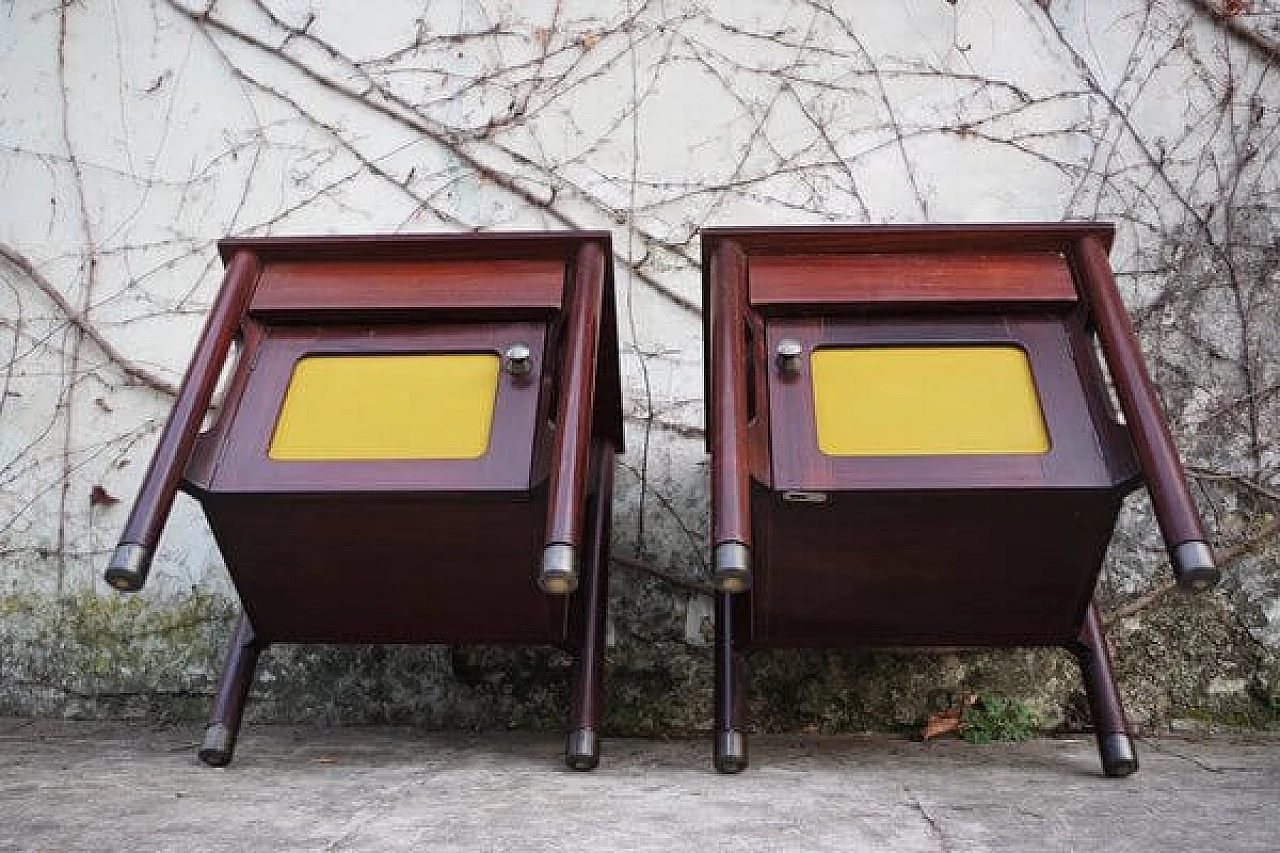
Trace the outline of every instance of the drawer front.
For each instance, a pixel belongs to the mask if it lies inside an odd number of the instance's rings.
[[[1016,317],[805,319],[774,318],[767,322],[767,352],[772,355],[783,341],[800,350],[785,371],[776,358],[767,361],[771,458],[775,490],[1110,487],[1117,481],[1102,450],[1116,425],[1098,422],[1088,397],[1105,391],[1086,389],[1072,346],[1067,315],[1022,316]]]
[[[549,382],[545,362],[546,324],[516,322],[487,324],[268,326],[253,352],[245,352],[249,372],[239,399],[230,402],[211,485],[214,491],[525,491],[530,488],[536,447],[546,439],[545,388]],[[508,369],[504,356],[512,346],[522,346],[528,353],[526,372]]]

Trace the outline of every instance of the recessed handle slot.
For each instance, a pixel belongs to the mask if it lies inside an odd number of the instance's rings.
[[[782,500],[787,503],[815,505],[821,505],[826,504],[829,500],[829,494],[825,492],[793,490],[789,490],[782,493]]]

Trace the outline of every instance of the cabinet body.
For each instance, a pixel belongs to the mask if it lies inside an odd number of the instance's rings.
[[[182,486],[201,502],[245,608],[258,633],[265,641],[346,642],[567,643],[567,598],[545,595],[534,582],[546,520],[551,418],[548,407],[555,390],[556,366],[549,363],[546,343],[555,318],[501,322],[399,320],[283,323],[257,320],[252,314],[241,328],[243,344],[225,399],[212,429],[198,438]],[[515,376],[503,366],[504,352],[519,344],[529,351],[529,371]],[[476,360],[479,368],[455,377],[437,375],[457,359]],[[405,386],[367,387],[389,375]]]
[[[1146,481],[1179,584],[1200,591],[1218,579],[1210,548],[1106,259],[1112,228],[1100,223],[1023,224],[710,229],[702,232],[708,447],[711,457],[711,539],[716,595],[715,767],[735,773],[747,767],[746,714],[737,651],[773,647],[1067,647],[1080,662],[1105,773],[1126,776],[1138,766],[1092,595],[1124,496]],[[1098,351],[1114,379],[1115,404]]]
[[[228,270],[105,578],[126,593],[141,588],[178,488],[201,502],[244,608],[215,697],[200,758],[215,766],[229,763],[259,652],[272,642],[552,644],[574,651],[578,660],[565,761],[577,770],[597,765],[613,460],[623,441],[610,242],[607,232],[414,235],[229,240],[219,244]],[[212,405],[220,376],[226,384],[220,405]]]
[[[963,314],[886,311],[824,318],[763,316],[756,378],[758,438],[764,460],[752,482],[751,512],[755,579],[740,637],[752,645],[1058,645],[1073,641],[1080,630],[1123,496],[1137,484],[1139,471],[1125,428],[1116,419],[1079,309],[1065,304],[1057,310],[1024,311],[1002,316],[985,305]],[[768,356],[784,342],[799,344],[800,356],[788,371]]]

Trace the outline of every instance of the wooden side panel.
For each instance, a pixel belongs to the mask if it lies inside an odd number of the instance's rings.
[[[750,299],[752,306],[812,303],[843,304],[866,302],[904,304],[927,302],[984,301],[1073,303],[1077,297],[1067,260],[1058,252],[1044,251],[999,253],[884,253],[874,254],[751,256],[750,261]]]
[[[281,261],[269,263],[264,270],[249,309],[253,312],[406,310],[442,308],[455,309],[559,309],[562,299],[566,264],[560,260],[387,260]]]
[[[545,595],[533,582],[545,509],[544,500],[476,500],[348,493],[327,495],[207,495],[202,502],[240,597],[259,636],[267,642],[562,643],[566,636],[566,597]]]
[[[1062,645],[1072,643],[1078,635],[1121,501],[1115,490],[962,490],[840,493],[821,505],[792,504],[764,492],[753,502],[757,563],[756,585],[752,592],[752,646],[782,647]]]

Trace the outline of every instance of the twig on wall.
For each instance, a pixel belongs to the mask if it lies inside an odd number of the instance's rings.
[[[100,349],[117,368],[133,381],[166,395],[173,396],[177,394],[177,385],[128,358],[76,309],[68,301],[54,285],[24,256],[7,245],[0,244],[0,256],[34,283],[41,292],[54,303],[67,319],[71,323]]]

